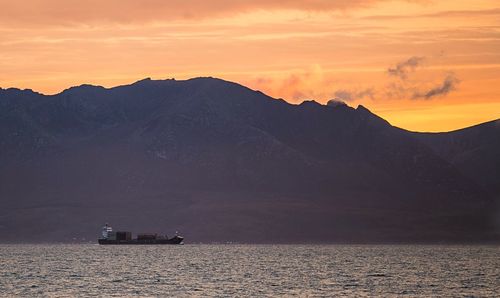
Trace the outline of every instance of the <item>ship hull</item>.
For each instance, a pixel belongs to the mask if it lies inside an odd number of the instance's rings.
[[[136,239],[128,240],[116,240],[102,239],[98,239],[98,243],[101,245],[176,245],[183,244],[183,242],[184,238],[182,237],[175,236],[175,237],[168,239],[154,239],[140,240]]]

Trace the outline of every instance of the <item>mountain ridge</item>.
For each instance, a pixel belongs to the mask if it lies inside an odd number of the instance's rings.
[[[39,95],[46,97],[56,97],[65,94],[74,90],[88,89],[92,90],[107,91],[121,88],[125,88],[137,85],[144,85],[145,83],[160,84],[167,82],[190,82],[200,80],[211,80],[231,84],[262,94],[271,99],[291,105],[306,105],[310,103],[316,104],[319,106],[328,106],[328,103],[323,104],[313,99],[306,99],[299,103],[291,103],[281,98],[275,98],[267,95],[261,91],[256,89],[255,90],[235,82],[230,81],[219,78],[208,76],[202,76],[181,80],[173,78],[167,79],[153,79],[150,77],[143,78],[129,84],[126,84],[109,87],[105,87],[100,85],[86,84],[86,83],[69,87],[55,94],[45,94],[29,88],[22,89],[15,87],[2,88],[0,85],[0,92],[18,92]],[[500,118],[497,118],[465,127],[457,128],[452,130],[435,132],[419,131],[409,130],[404,128],[398,127],[399,128],[409,132],[430,134],[449,133],[464,130],[489,123],[496,123],[500,122]],[[347,105],[349,108],[365,110],[370,113],[388,122],[388,121],[382,118],[361,104],[359,104],[358,107],[354,108]]]

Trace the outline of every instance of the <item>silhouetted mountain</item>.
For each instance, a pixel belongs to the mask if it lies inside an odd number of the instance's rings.
[[[70,88],[57,95],[47,96],[28,90],[0,89],[0,233],[3,241],[70,241],[74,238],[94,240],[102,223],[109,222],[117,228],[139,231],[181,231],[189,241],[289,242],[490,241],[498,239],[498,213],[500,170],[498,121],[456,132],[436,134],[417,134],[394,127],[362,106],[355,109],[343,104],[322,105],[313,101],[293,105],[231,82],[210,78],[197,78],[183,81],[146,79],[130,85],[109,88],[87,85]]]
[[[416,136],[430,147],[441,157],[455,166],[463,174],[473,180],[492,196],[496,196],[499,201],[500,189],[500,120],[496,120],[447,133],[417,133]]]

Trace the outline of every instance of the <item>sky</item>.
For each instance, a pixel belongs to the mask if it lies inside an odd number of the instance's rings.
[[[361,104],[396,126],[415,131],[448,131],[500,118],[500,0],[308,0],[210,0],[34,0],[20,1],[0,0],[0,87],[28,88],[46,94],[55,94],[71,86],[87,83],[109,87],[130,83],[148,77],[155,79],[184,79],[201,76],[211,76],[233,81],[295,104],[308,99],[324,103],[331,99],[341,100],[354,107]]]

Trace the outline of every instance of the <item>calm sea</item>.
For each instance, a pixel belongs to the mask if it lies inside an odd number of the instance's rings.
[[[217,297],[308,296],[382,296],[409,296],[492,297],[500,295],[500,246],[414,246],[392,245],[213,245],[155,246],[44,245],[0,245],[0,296],[21,296],[26,297],[49,296],[132,296]]]

